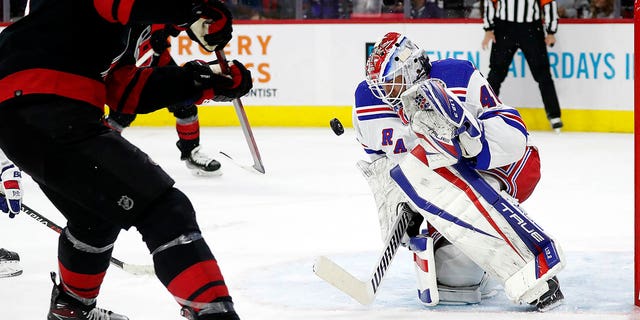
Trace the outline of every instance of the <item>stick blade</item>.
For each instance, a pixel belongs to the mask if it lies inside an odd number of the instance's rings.
[[[265,174],[265,169],[263,165],[261,163],[257,162],[255,164],[254,162],[253,168],[260,173]]]
[[[219,153],[225,157],[231,162],[235,165],[247,171],[257,174],[265,174],[265,170],[263,166],[259,163],[255,163],[251,166],[242,164],[237,161],[232,157],[228,154],[222,151],[218,151]]]
[[[122,265],[122,269],[126,272],[131,274],[140,276],[141,275],[155,275],[155,271],[153,266],[151,265],[141,265],[129,264],[125,263]]]
[[[314,273],[319,277],[336,288],[345,293],[363,305],[368,305],[372,303],[375,297],[375,294],[372,287],[366,282],[364,282],[356,278],[334,262],[325,256],[317,257],[313,267]]]

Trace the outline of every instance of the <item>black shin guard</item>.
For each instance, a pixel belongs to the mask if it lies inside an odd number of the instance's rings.
[[[222,299],[230,299],[227,288],[216,261],[208,246],[202,237],[195,219],[195,213],[187,197],[177,189],[173,188],[154,203],[145,217],[136,225],[153,256],[156,275],[181,305],[186,306],[191,306],[198,309],[205,309],[209,303]]]

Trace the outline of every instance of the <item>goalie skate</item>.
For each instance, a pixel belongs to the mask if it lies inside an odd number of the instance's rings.
[[[185,161],[186,167],[196,176],[219,176],[222,174],[220,162],[200,151],[201,147],[197,145],[190,153],[186,155],[181,155],[181,160]]]
[[[1,248],[0,249],[0,278],[17,276],[23,273],[23,271],[19,264],[20,259],[18,254],[14,252]]]
[[[538,311],[543,312],[553,309],[557,307],[563,303],[564,296],[559,287],[559,282],[556,276],[547,281],[548,286],[549,290],[541,296],[535,301],[530,304],[534,305]]]

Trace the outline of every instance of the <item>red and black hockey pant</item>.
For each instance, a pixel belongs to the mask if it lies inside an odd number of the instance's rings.
[[[201,236],[192,205],[185,195],[173,187],[174,181],[142,151],[102,124],[102,111],[86,103],[54,96],[41,96],[19,97],[0,104],[0,147],[13,162],[36,181],[50,200],[68,220],[67,227],[60,236],[58,253],[61,276],[65,289],[82,298],[92,299],[97,296],[119,231],[134,226],[141,234],[150,252],[154,252],[153,259],[157,276],[179,303],[200,305],[217,300],[230,300],[227,288],[214,256]],[[186,236],[195,241],[178,241]]]

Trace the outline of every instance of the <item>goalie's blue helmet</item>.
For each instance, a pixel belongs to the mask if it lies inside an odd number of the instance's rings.
[[[375,96],[388,104],[392,105],[396,111],[400,111],[400,102],[399,93],[403,92],[410,86],[419,81],[427,78],[431,68],[429,59],[424,50],[421,49],[405,36],[399,33],[393,32],[389,32],[382,37],[374,46],[366,64],[366,80],[369,87]]]

